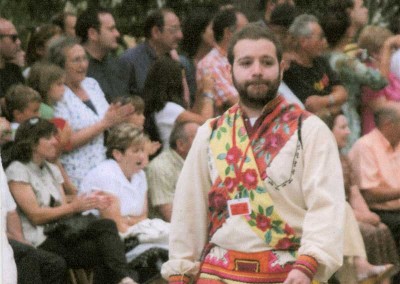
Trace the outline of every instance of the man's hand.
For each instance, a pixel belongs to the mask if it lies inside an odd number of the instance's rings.
[[[293,269],[293,270],[289,272],[288,276],[284,282],[283,284],[310,284],[311,282],[310,278],[304,273],[302,271],[295,269]]]

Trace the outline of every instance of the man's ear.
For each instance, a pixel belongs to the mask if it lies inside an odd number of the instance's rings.
[[[96,41],[99,35],[99,33],[95,28],[91,27],[90,29],[89,27],[87,34],[88,32],[88,39],[90,39],[94,41]]]
[[[298,48],[302,48],[301,49],[305,47],[303,46],[306,46],[308,42],[309,39],[306,37],[302,36],[298,38],[297,41]]]
[[[160,36],[162,32],[160,28],[157,26],[153,26],[151,29],[151,37],[155,39],[158,39]]]

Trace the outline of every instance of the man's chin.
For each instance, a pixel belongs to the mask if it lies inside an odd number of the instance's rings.
[[[275,98],[276,98],[277,94],[278,93],[273,94],[267,93],[268,94],[263,93],[265,94],[261,94],[258,96],[249,96],[249,94],[246,96],[240,96],[240,101],[245,105],[252,108],[259,108],[264,106]]]

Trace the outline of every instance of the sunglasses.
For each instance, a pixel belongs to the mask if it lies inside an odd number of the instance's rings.
[[[0,38],[8,37],[12,39],[13,43],[14,42],[18,41],[16,40],[19,39],[19,35],[17,34],[0,34]]]

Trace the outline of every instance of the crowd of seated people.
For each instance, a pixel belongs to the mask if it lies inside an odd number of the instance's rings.
[[[36,28],[26,44],[26,62],[21,61],[23,53],[17,27],[8,19],[0,18],[0,149],[3,171],[0,171],[2,230],[11,245],[3,241],[2,259],[4,283],[37,283],[68,283],[68,269],[83,269],[94,272],[93,283],[149,283],[160,276],[160,262],[166,261],[168,252],[168,235],[176,182],[199,126],[237,102],[238,94],[233,84],[226,52],[232,35],[248,23],[247,16],[230,4],[218,10],[206,8],[188,13],[183,20],[170,8],[162,8],[150,11],[143,26],[144,40],[134,47],[127,48],[118,56],[119,34],[111,9],[94,9],[81,14],[61,13]],[[399,27],[392,23],[393,31],[383,27],[368,25],[368,11],[361,0],[331,0],[324,15],[301,14],[293,1],[265,1],[266,17],[257,22],[279,38],[283,49],[283,77],[279,92],[285,99],[319,116],[333,132],[340,150],[344,176],[348,218],[344,259],[345,266],[331,280],[342,283],[399,283],[399,259],[400,177],[396,172],[400,163],[400,98],[399,59],[400,42]],[[94,216],[77,242],[62,241],[46,231],[49,225],[77,215]]]

